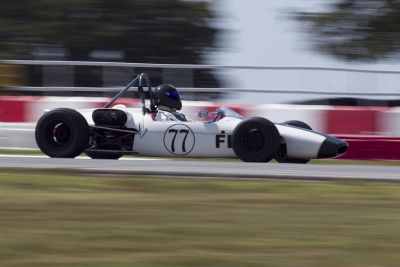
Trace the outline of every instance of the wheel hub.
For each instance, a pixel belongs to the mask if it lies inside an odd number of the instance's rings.
[[[54,129],[53,134],[54,141],[60,145],[64,144],[69,141],[70,137],[71,137],[71,133],[68,127],[62,123],[60,123],[56,125]]]
[[[65,139],[67,135],[66,131],[64,129],[60,129],[56,132],[56,136],[57,140],[61,140],[60,141]]]
[[[253,151],[257,151],[261,150],[264,146],[265,141],[264,138],[263,134],[258,130],[254,130],[256,129],[249,131],[246,135],[245,139],[245,143],[248,148],[249,149]]]

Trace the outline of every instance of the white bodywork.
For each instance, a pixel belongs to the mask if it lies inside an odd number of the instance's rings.
[[[134,139],[133,151],[137,152],[139,156],[172,157],[215,158],[238,158],[232,148],[231,140],[232,134],[235,128],[243,119],[231,117],[227,117],[215,122],[204,122],[200,121],[190,122],[160,121],[155,121],[147,114],[143,116],[140,108],[126,108],[118,105],[117,109],[126,112],[128,119],[125,127],[139,130]],[[288,157],[295,159],[308,159],[317,158],[318,152],[326,137],[319,133],[281,124],[275,124],[282,138],[282,142],[286,142],[287,152]],[[91,127],[95,124],[92,119],[92,114],[95,109],[86,109],[82,110],[78,110],[86,119]]]

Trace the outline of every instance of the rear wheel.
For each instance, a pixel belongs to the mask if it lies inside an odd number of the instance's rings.
[[[278,152],[280,147],[280,135],[274,124],[265,118],[256,117],[245,120],[238,124],[232,134],[232,144],[235,154],[242,160],[246,162],[267,162],[274,158]]]
[[[89,125],[84,117],[80,113],[75,110],[66,108],[58,108],[60,109],[55,109],[43,115],[38,122],[35,131],[35,138],[38,146],[42,152],[51,157],[69,158],[73,158],[81,154],[87,147],[89,143],[90,135]]]
[[[287,158],[287,150],[286,145],[284,145],[279,152],[275,159],[278,163],[286,163],[305,164],[307,163],[311,160],[307,159],[295,159]],[[301,121],[294,120],[290,120],[282,123],[282,124],[286,124],[288,125],[306,129],[311,130],[313,129],[307,124]]]

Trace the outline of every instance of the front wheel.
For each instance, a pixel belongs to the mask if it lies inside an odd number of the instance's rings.
[[[237,125],[232,135],[232,146],[235,153],[240,159],[246,162],[267,162],[274,158],[278,152],[280,147],[280,135],[274,124],[265,118],[255,117],[244,120]]]
[[[35,131],[35,138],[38,146],[42,152],[51,157],[68,158],[73,158],[81,154],[88,146],[90,137],[90,131],[89,126],[85,118],[80,113],[75,110],[67,108],[58,108],[50,111],[43,115],[38,122]]]

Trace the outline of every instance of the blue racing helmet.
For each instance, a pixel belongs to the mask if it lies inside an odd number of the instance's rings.
[[[177,90],[174,86],[167,84],[162,84],[164,85],[159,85],[154,91],[154,100],[155,104],[157,107],[161,105],[164,106],[177,110],[181,110],[182,106],[182,102],[181,102],[179,94]]]

